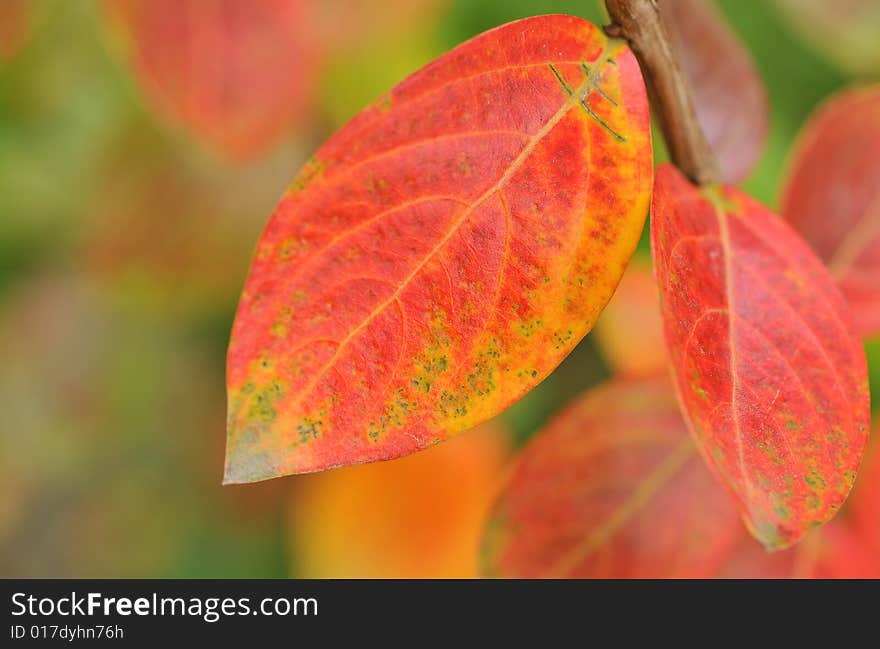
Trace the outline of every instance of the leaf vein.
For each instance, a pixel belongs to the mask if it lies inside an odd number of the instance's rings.
[[[345,347],[385,309],[392,301],[396,299],[422,269],[444,246],[471,214],[508,182],[543,139],[569,111],[576,101],[570,97],[530,141],[510,165],[495,185],[491,187],[460,215],[442,238],[401,282],[391,297],[379,304],[369,315],[342,340],[332,356],[301,391],[291,407],[296,407],[310,394],[323,378],[330,367],[336,363]]]

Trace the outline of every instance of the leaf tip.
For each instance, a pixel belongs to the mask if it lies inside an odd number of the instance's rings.
[[[784,525],[780,525],[768,519],[753,521],[745,517],[744,522],[749,532],[763,547],[767,553],[774,553],[792,548],[803,540],[812,527],[807,526],[802,528],[792,529]],[[817,527],[823,523],[815,522],[813,527]]]
[[[240,432],[230,429],[228,436],[222,485],[240,484],[256,482],[279,476],[277,469],[273,464],[268,453],[257,445],[255,437],[251,431],[247,430]]]
[[[755,538],[764,548],[768,553],[772,553],[787,549],[801,539],[797,538],[787,538],[782,535],[776,525],[766,522],[758,522],[755,526],[748,525],[749,530]]]

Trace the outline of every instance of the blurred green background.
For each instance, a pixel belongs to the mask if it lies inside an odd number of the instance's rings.
[[[475,34],[515,18],[559,11],[605,22],[596,0],[435,0],[422,2],[333,0],[324,19],[332,26],[365,10],[376,20],[362,21],[323,54],[306,94],[312,98],[309,110],[261,151],[244,159],[230,157],[154,107],[141,72],[131,63],[124,41],[101,1],[0,0],[0,307],[0,577],[274,577],[307,574],[289,518],[299,478],[287,478],[249,486],[220,487],[225,436],[224,356],[234,310],[255,243],[276,202],[309,154],[342,123],[408,73]],[[768,87],[773,116],[767,150],[744,187],[768,205],[775,205],[791,142],[807,116],[828,93],[854,82],[802,41],[770,4],[760,0],[721,1],[722,10],[749,48]],[[589,335],[553,376],[501,416],[516,445],[528,438],[562,403],[609,375],[609,368]],[[873,394],[880,394],[880,343],[869,342]],[[436,574],[426,559],[423,576]]]

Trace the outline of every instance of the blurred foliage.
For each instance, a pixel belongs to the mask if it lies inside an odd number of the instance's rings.
[[[598,0],[426,0],[422,2],[340,0],[324,3],[319,33],[339,38],[321,65],[313,117],[246,161],[228,161],[187,131],[155,115],[98,2],[2,1],[0,36],[0,356],[0,401],[4,414],[0,435],[0,575],[5,576],[54,576],[259,577],[298,574],[296,516],[289,512],[305,480],[294,478],[241,487],[220,487],[224,437],[224,356],[229,328],[254,244],[272,208],[311,151],[363,105],[381,96],[400,78],[469,37],[509,20],[538,13],[567,12],[602,22],[604,13]],[[751,51],[768,86],[772,115],[769,146],[745,187],[761,200],[774,205],[792,141],[800,125],[823,97],[852,81],[803,42],[769,5],[728,0],[719,4]],[[611,374],[592,338],[588,337],[548,380],[501,416],[517,443],[526,440],[560,405]],[[873,393],[880,394],[880,342],[869,342]],[[421,482],[448,480],[448,462],[421,472]],[[443,507],[431,490],[419,495],[428,507]],[[423,576],[436,575],[426,557]]]
[[[484,524],[499,486],[510,445],[505,431],[495,421],[421,452],[395,461],[350,467],[301,477],[289,509],[291,556],[297,567],[295,573],[308,578],[418,578],[427,574],[440,578],[474,578],[479,576],[478,559]]]
[[[835,3],[824,0],[774,0],[776,5],[793,27],[809,45],[825,55],[843,70],[875,80],[880,75],[880,4],[875,0],[841,0]]]

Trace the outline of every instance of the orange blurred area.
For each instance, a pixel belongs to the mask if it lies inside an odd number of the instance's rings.
[[[387,462],[351,467],[295,478],[292,482],[295,492],[291,500],[288,517],[293,561],[293,576],[311,578],[468,578],[478,577],[478,552],[486,516],[501,477],[510,446],[507,434],[496,420],[412,456]]]
[[[636,256],[630,262],[614,295],[597,322],[593,332],[600,350],[607,363],[616,373],[636,377],[657,375],[668,371],[668,359],[663,336],[663,328],[660,312],[658,292],[649,260]]]

